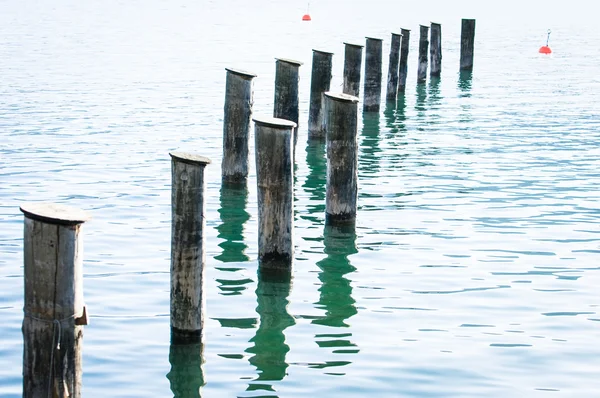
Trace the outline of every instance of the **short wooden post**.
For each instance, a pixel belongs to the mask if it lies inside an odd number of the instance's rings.
[[[361,69],[362,65],[362,52],[363,46],[349,43],[344,43],[345,47],[345,53],[343,75],[343,93],[358,97],[360,92]]]
[[[292,135],[296,124],[291,121],[275,118],[255,118],[255,139],[258,209],[258,244],[259,272],[266,273],[290,275],[294,251],[293,240],[293,180],[292,157]]]
[[[398,89],[399,67],[399,57],[402,35],[396,33],[392,33],[391,48],[390,46],[389,65],[388,71],[387,90],[386,97],[387,101],[396,101]]]
[[[442,48],[441,39],[442,35],[441,30],[441,25],[438,23],[431,22],[430,39],[430,64],[431,62],[430,75],[432,77],[440,77],[441,73],[442,63]]]
[[[253,79],[257,75],[234,69],[226,68],[227,73],[226,78],[226,89],[224,110],[223,139],[222,178],[223,182],[228,183],[244,183],[248,175],[248,154],[250,124],[253,102]]]
[[[333,53],[316,50],[313,50],[310,101],[308,128],[308,138],[325,138],[325,132],[323,126],[323,93],[329,91],[332,74],[332,63]]]
[[[381,98],[382,72],[382,39],[366,37],[366,44],[365,67],[364,94],[363,111],[370,112],[378,112],[380,108]]]
[[[303,63],[291,59],[276,59],[275,93],[274,96],[274,110],[273,117],[288,120],[295,123],[296,127],[293,133],[293,142],[296,143],[298,138],[299,114],[299,68]]]
[[[460,70],[472,70],[474,61],[474,47],[475,31],[476,19],[462,19],[461,36]]]
[[[424,25],[420,25],[419,53],[418,65],[417,78],[417,83],[422,83],[426,82],[427,73],[428,65],[428,53],[429,41],[428,39],[429,27]]]
[[[326,213],[326,225],[342,225],[355,223],[357,208],[358,156],[357,131],[357,108],[358,98],[344,94],[336,94],[328,92],[325,96],[325,117],[327,149]]]
[[[402,40],[401,41],[401,47],[399,67],[399,71],[398,92],[403,93],[405,92],[407,76],[408,67],[408,63],[410,35],[410,29],[401,29]]]
[[[169,153],[172,159],[172,219],[171,264],[170,277],[171,281],[170,306],[171,343],[175,344],[201,342],[204,323],[204,307],[205,303],[203,286],[205,258],[204,231],[205,224],[204,207],[204,168],[211,162],[208,158],[190,153],[178,152]]]
[[[21,206],[20,210],[24,213],[24,317],[22,330],[24,342],[23,369],[23,397],[82,397],[82,357],[83,325],[87,325],[87,312],[84,305],[83,292],[83,246],[80,232],[82,224],[90,218],[84,211],[63,205],[35,203]]]

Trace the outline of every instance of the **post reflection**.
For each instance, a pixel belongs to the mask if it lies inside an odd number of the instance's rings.
[[[309,220],[316,224],[323,224],[325,211],[326,179],[327,170],[326,167],[326,145],[324,141],[316,140],[310,140],[306,148],[306,161],[308,168],[308,175],[304,182],[303,187],[304,191],[310,195],[310,200],[306,206],[308,213],[302,216],[302,218]]]
[[[254,355],[248,361],[257,368],[258,377],[248,386],[247,391],[263,390],[268,391],[275,391],[272,382],[283,380],[287,373],[288,365],[286,361],[286,355],[290,348],[285,342],[284,330],[295,323],[295,319],[287,312],[288,298],[291,288],[291,282],[287,279],[272,278],[268,279],[260,275],[256,291],[257,301],[257,306],[256,310],[260,319],[260,323],[254,337],[249,341],[254,344],[245,351]]]
[[[382,151],[380,147],[380,116],[379,112],[367,112],[363,114],[363,129],[361,134],[362,140],[359,149],[359,175],[375,175],[379,172],[380,152]]]
[[[427,91],[427,87],[425,83],[418,83],[416,90],[416,97],[415,110],[417,111],[417,115],[421,117],[425,115],[426,107]]]
[[[219,238],[224,240],[219,245],[222,249],[222,253],[214,258],[225,263],[249,261],[249,257],[245,253],[247,246],[244,242],[243,232],[245,223],[249,220],[250,216],[246,209],[248,194],[248,190],[246,185],[233,185],[223,184],[220,193],[220,207],[218,211],[222,222],[217,228]]]
[[[198,343],[194,344],[171,344],[169,351],[169,361],[171,365],[171,369],[166,376],[170,383],[170,388],[173,394],[174,398],[199,398],[202,396],[201,391],[201,387],[205,385],[205,381],[202,367],[203,363],[203,343]]]
[[[473,75],[472,71],[463,70],[459,72],[458,88],[461,93],[460,97],[470,97],[471,95],[472,83],[472,79]]]

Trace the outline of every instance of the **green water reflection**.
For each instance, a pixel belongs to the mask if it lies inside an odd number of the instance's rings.
[[[377,112],[368,112],[363,114],[363,127],[361,135],[361,141],[359,149],[359,177],[366,175],[372,176],[378,174],[380,169],[380,160],[381,156],[379,154],[383,151],[380,147],[380,114]]]
[[[202,343],[196,344],[171,344],[169,351],[169,361],[171,365],[171,369],[166,376],[170,383],[170,388],[175,398],[201,398],[201,387],[205,385],[204,375],[202,366],[203,364],[203,350],[204,348]]]
[[[254,337],[249,341],[254,344],[245,351],[252,354],[249,361],[256,369],[258,376],[249,384],[247,391],[263,390],[268,391],[275,391],[272,384],[266,382],[279,381],[286,377],[288,365],[286,361],[286,355],[290,349],[285,342],[284,330],[295,324],[295,319],[287,312],[288,298],[292,284],[288,281],[270,281],[259,279],[256,291],[257,301],[256,310],[259,316],[260,323]]]
[[[249,257],[245,253],[247,246],[244,242],[243,230],[245,222],[249,220],[250,216],[246,209],[248,194],[248,190],[246,185],[237,186],[224,184],[221,189],[220,196],[220,207],[218,211],[222,222],[217,228],[219,238],[224,240],[219,245],[222,249],[222,253],[214,258],[225,263],[232,262],[239,262],[248,261]]]
[[[309,196],[310,202],[306,204],[306,208],[309,214],[304,214],[301,218],[312,221],[316,225],[321,225],[324,223],[326,191],[325,193],[326,181],[326,145],[324,141],[315,140],[311,140],[306,147],[306,161],[308,168],[308,173],[302,187]]]

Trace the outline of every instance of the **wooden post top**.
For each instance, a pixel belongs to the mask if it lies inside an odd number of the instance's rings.
[[[419,25],[421,29],[422,31],[425,27],[425,29],[429,29],[430,28],[429,25],[420,24],[421,25]]]
[[[27,218],[51,224],[62,225],[75,225],[83,223],[91,219],[91,216],[83,210],[69,206],[59,204],[47,203],[29,203],[20,206],[20,209]]]
[[[431,25],[434,25],[441,26],[441,24],[436,22],[433,22],[432,20]]]
[[[403,34],[401,33],[396,33],[392,32],[392,34],[391,32],[392,36],[403,36]]]
[[[258,76],[257,75],[243,70],[231,68],[225,68],[227,72],[234,74],[250,79],[251,79]]]
[[[401,28],[401,31],[406,31],[410,32],[412,30],[405,28]]]
[[[297,124],[295,122],[284,119],[271,117],[255,117],[251,119],[257,124],[267,127],[271,127],[283,129],[288,129],[297,127]]]
[[[283,58],[275,58],[277,62],[282,62],[294,65],[299,67],[299,66],[303,65],[303,63],[299,61]]]
[[[358,44],[350,43],[346,42],[343,42],[343,44],[347,46],[363,48],[365,46]]]
[[[369,40],[383,41],[383,39],[379,38],[370,37],[366,36],[366,39]]]
[[[206,166],[206,165],[211,163],[210,159],[206,157],[191,153],[183,152],[170,152],[169,154],[173,160],[194,165]]]
[[[343,102],[357,103],[359,102],[359,98],[358,97],[343,93],[325,92],[324,95],[331,99]]]
[[[335,55],[333,54],[335,53],[326,51],[315,49],[311,50],[314,52],[315,52],[328,55]]]

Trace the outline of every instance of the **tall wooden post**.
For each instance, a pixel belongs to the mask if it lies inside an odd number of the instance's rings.
[[[326,194],[326,225],[342,225],[355,223],[357,208],[358,161],[357,124],[357,109],[358,98],[344,94],[336,94],[328,92],[325,96],[325,123],[327,131],[327,171]]]
[[[365,67],[364,94],[363,111],[370,112],[378,112],[380,108],[381,98],[382,72],[382,39],[366,37],[366,44]]]
[[[259,269],[262,273],[281,274],[290,276],[294,250],[293,241],[293,181],[292,158],[292,135],[296,124],[291,121],[275,118],[255,118],[255,139],[258,209],[258,245]]]
[[[461,36],[460,70],[472,70],[474,61],[474,47],[475,31],[476,19],[462,19]]]
[[[249,135],[253,101],[253,92],[252,85],[255,74],[233,69],[226,68],[227,73],[226,80],[226,89],[224,111],[223,136],[222,181],[226,183],[245,183],[248,175]]]
[[[80,232],[82,224],[90,218],[86,213],[78,209],[62,205],[37,203],[20,206],[20,210],[24,213],[24,307],[23,334],[24,344],[23,367],[23,397],[82,397],[82,357],[83,325],[87,325],[87,312],[84,305],[82,264],[83,260],[83,246]]]
[[[387,90],[386,97],[387,101],[395,101],[397,96],[398,89],[399,67],[400,45],[401,47],[402,34],[392,33],[391,48],[390,46],[389,65],[388,71]]]
[[[299,113],[299,68],[303,62],[287,59],[278,58],[276,62],[275,89],[274,100],[274,110],[273,117],[288,120],[295,123],[296,127],[293,133],[293,142],[296,143],[298,139]]]
[[[178,152],[169,153],[172,159],[172,221],[171,264],[170,277],[171,281],[170,306],[171,342],[176,344],[201,342],[204,323],[204,308],[205,304],[203,283],[205,258],[204,229],[205,225],[204,206],[204,168],[211,162],[208,158],[190,153]]]
[[[417,78],[417,82],[422,83],[426,82],[427,73],[428,65],[428,52],[429,42],[428,38],[429,28],[428,26],[420,25],[419,53],[418,65]]]
[[[359,96],[360,90],[361,71],[362,63],[362,52],[363,46],[349,43],[344,43],[345,47],[345,54],[343,74],[343,93],[355,96]]]
[[[402,40],[401,41],[401,47],[399,67],[399,71],[398,92],[403,93],[405,92],[407,76],[408,67],[408,63],[410,35],[410,29],[401,29]]]
[[[430,76],[433,77],[440,77],[441,73],[442,63],[442,48],[441,39],[442,41],[441,25],[438,23],[431,22],[430,39],[430,57],[431,61]]]
[[[324,92],[329,91],[332,74],[332,63],[333,53],[316,50],[313,50],[310,101],[308,128],[308,138],[325,138],[325,133],[323,123],[323,96]]]

